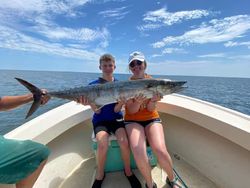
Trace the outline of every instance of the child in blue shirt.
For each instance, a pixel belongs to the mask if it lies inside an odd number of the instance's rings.
[[[85,105],[90,105],[93,111],[95,112],[92,119],[93,127],[96,138],[98,144],[97,151],[97,169],[96,178],[91,188],[101,188],[102,183],[105,177],[104,168],[106,159],[106,155],[108,150],[108,139],[109,135],[113,133],[116,137],[121,150],[121,155],[124,162],[124,173],[129,181],[132,188],[141,188],[141,184],[137,178],[133,173],[130,166],[130,150],[128,141],[124,125],[123,116],[121,109],[124,102],[119,102],[103,106],[101,109],[97,109],[96,105],[91,103],[83,96],[78,99],[78,103],[79,102]],[[113,77],[113,73],[116,67],[115,64],[115,60],[113,56],[109,54],[105,54],[100,57],[99,63],[99,68],[102,72],[102,76],[96,80],[90,83],[90,85],[95,84],[104,84],[108,82],[113,82],[118,81]]]

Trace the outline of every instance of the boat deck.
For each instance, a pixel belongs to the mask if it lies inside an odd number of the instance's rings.
[[[95,177],[95,158],[93,157],[87,160],[83,161],[77,169],[76,169],[61,183],[60,188],[72,188],[87,187],[91,187],[93,181]],[[173,156],[172,157],[175,169],[184,181],[189,188],[209,188],[213,187],[214,188],[218,187],[214,183],[183,160]],[[106,173],[106,177],[102,187],[105,188],[111,188],[115,187],[124,188],[130,188],[129,182],[127,180],[122,171],[118,171],[120,172]],[[156,183],[158,188],[168,188],[169,186],[165,184],[166,174],[157,166],[152,168],[152,172],[153,178]],[[141,182],[144,188],[144,184],[143,178],[140,173],[137,169],[133,170],[135,174]]]

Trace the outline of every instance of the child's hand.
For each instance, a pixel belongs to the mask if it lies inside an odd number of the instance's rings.
[[[76,98],[75,102],[76,100],[76,102],[86,106],[86,105],[90,105],[90,102],[87,97],[83,96],[79,96],[81,97]]]
[[[150,100],[150,102],[155,102],[159,101],[163,98],[161,94],[158,92],[157,93],[156,92]]]
[[[146,96],[142,95],[144,94],[141,94],[137,95],[134,99],[134,101],[140,104],[141,104],[147,99]]]
[[[127,100],[125,97],[120,97],[118,101],[118,104],[122,105],[126,104]]]

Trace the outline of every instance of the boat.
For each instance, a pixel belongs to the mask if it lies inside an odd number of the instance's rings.
[[[177,94],[171,94],[164,97],[157,106],[159,112],[163,123],[167,147],[172,157],[174,165],[174,169],[189,188],[245,188],[250,187],[250,116],[235,111],[221,106],[197,99]],[[33,119],[14,130],[6,134],[5,137],[15,139],[30,139],[46,145],[50,148],[51,154],[46,165],[33,188],[77,188],[82,187],[87,188],[91,187],[96,171],[95,150],[93,147],[92,128],[91,119],[93,112],[89,107],[78,104],[74,102],[69,102],[37,117]],[[126,188],[130,187],[128,182],[122,171],[107,172],[102,188]],[[153,179],[160,188],[167,187],[165,180],[167,175],[161,170],[160,166],[156,164],[152,168]],[[145,182],[137,169],[133,169],[143,186]],[[16,187],[13,185],[0,185],[0,187]]]

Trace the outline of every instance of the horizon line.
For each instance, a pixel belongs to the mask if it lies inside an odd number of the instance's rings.
[[[74,73],[78,73],[99,74],[97,73],[101,74],[101,72],[91,72],[77,71],[73,71],[57,70],[40,70],[24,69],[4,69],[0,68],[0,71],[28,71],[45,72],[55,72]],[[164,76],[176,76],[193,77],[209,77],[226,78],[237,78],[250,79],[250,77],[245,77],[241,76],[243,77],[231,76],[225,76],[209,75],[178,75],[173,74],[169,75],[157,74],[151,74],[149,75]],[[130,75],[129,73],[116,72],[113,74],[117,74]]]

